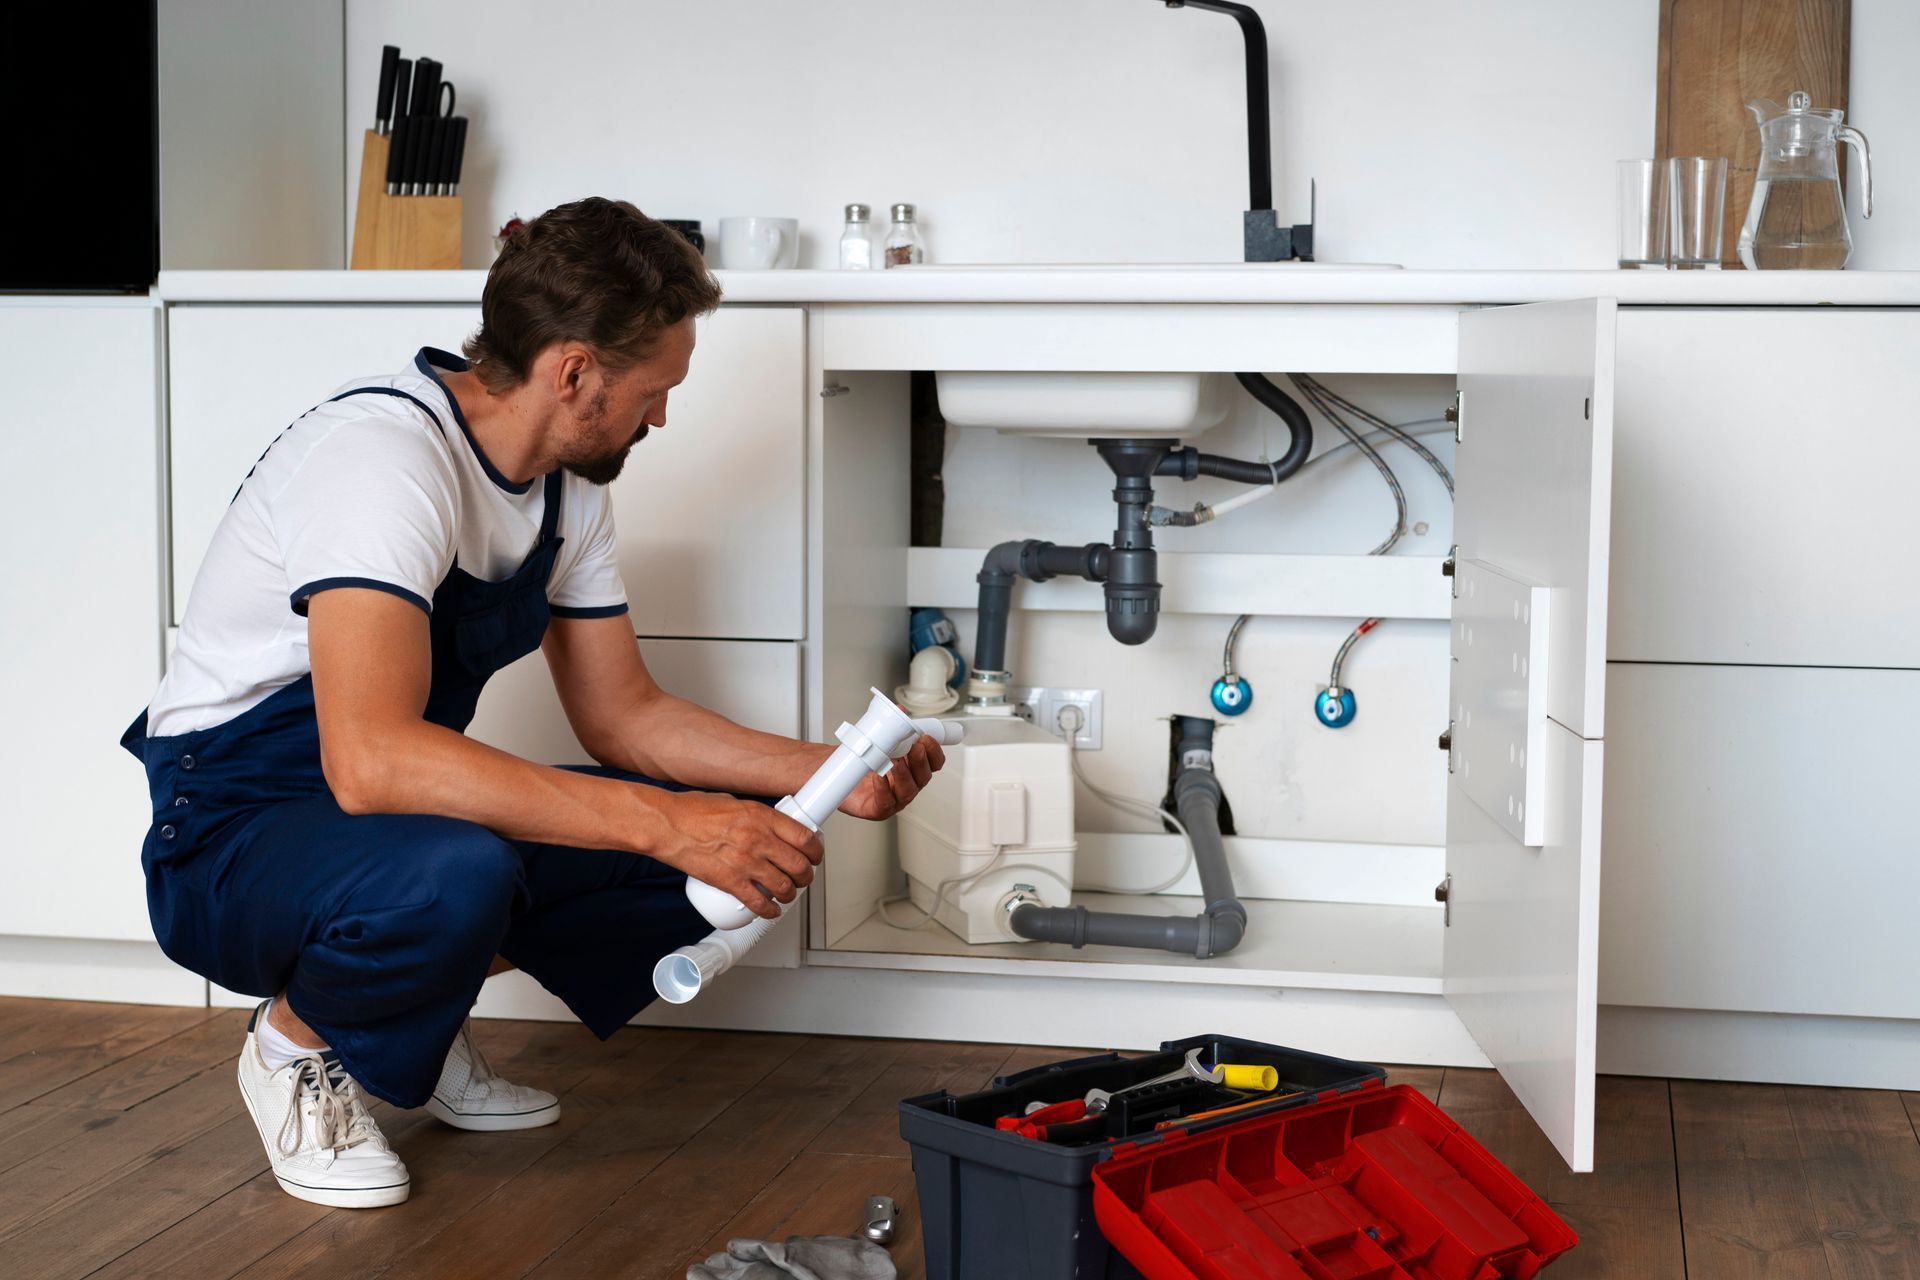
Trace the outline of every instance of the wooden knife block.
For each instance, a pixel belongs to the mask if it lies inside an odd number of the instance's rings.
[[[351,269],[458,269],[461,265],[461,198],[457,196],[388,196],[385,191],[389,138],[369,129],[364,139],[353,246],[350,263]]]

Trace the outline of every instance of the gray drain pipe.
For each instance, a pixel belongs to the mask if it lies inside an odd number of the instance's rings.
[[[1175,812],[1191,837],[1195,863],[1201,883],[1204,909],[1195,916],[1148,916],[1071,907],[1016,906],[1009,924],[1017,935],[1031,940],[1066,943],[1078,949],[1089,944],[1158,949],[1205,959],[1227,953],[1239,944],[1246,930],[1247,914],[1236,896],[1226,858],[1219,821],[1222,792],[1213,772],[1211,747],[1215,721],[1202,717],[1174,716],[1173,727],[1181,768],[1174,781]]]

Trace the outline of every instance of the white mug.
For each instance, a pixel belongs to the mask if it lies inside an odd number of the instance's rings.
[[[791,269],[797,265],[798,249],[798,219],[745,216],[719,219],[719,241],[721,264],[726,269]]]

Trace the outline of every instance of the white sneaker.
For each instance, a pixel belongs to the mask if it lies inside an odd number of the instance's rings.
[[[390,1147],[368,1111],[362,1093],[337,1058],[322,1050],[296,1059],[277,1071],[268,1068],[260,1052],[254,1028],[269,1003],[261,1002],[250,1019],[238,1068],[239,1087],[265,1146],[272,1170],[283,1190],[298,1198],[331,1207],[364,1208],[397,1204],[407,1200],[411,1186],[407,1169]]]
[[[528,1087],[514,1085],[496,1077],[473,1042],[470,1019],[464,1022],[449,1052],[440,1080],[426,1106],[432,1116],[463,1130],[490,1131],[529,1129],[554,1123],[560,1118],[560,1105],[553,1094]]]

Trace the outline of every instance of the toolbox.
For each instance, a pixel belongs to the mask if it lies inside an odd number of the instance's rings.
[[[1206,1035],[1163,1043],[1159,1052],[1130,1058],[1110,1053],[1050,1064],[995,1080],[986,1090],[960,1095],[944,1091],[906,1099],[900,1105],[900,1132],[912,1149],[929,1280],[1138,1280],[1140,1273],[1108,1245],[1093,1216],[1093,1171],[1119,1143],[1161,1131],[1152,1100],[1136,1105],[1122,1094],[1111,1109],[1118,1134],[1063,1142],[1040,1141],[994,1126],[1006,1116],[1024,1116],[1030,1104],[1058,1104],[1100,1089],[1115,1093],[1179,1068],[1190,1049],[1199,1048],[1207,1061],[1270,1065],[1279,1077],[1271,1098],[1240,1113],[1188,1126],[1195,1130],[1382,1083],[1384,1072],[1369,1065],[1223,1036]],[[1185,1096],[1186,1109],[1239,1102],[1242,1096],[1214,1085],[1217,1093]]]
[[[929,1280],[1150,1280],[1274,1276],[1337,1280],[1523,1280],[1574,1243],[1574,1235],[1523,1184],[1413,1089],[1386,1087],[1379,1067],[1226,1036],[1205,1035],[1163,1043],[1159,1052],[1131,1058],[1109,1053],[1051,1064],[997,1079],[985,1090],[958,1096],[944,1090],[900,1102],[901,1133],[912,1149]],[[1272,1091],[1253,1094],[1197,1079],[1153,1080],[1177,1074],[1195,1048],[1206,1063],[1273,1067]],[[1114,1095],[1097,1117],[1078,1105],[1094,1090]]]

